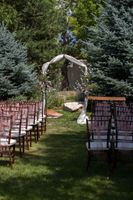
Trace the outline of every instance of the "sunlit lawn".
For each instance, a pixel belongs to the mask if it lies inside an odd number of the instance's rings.
[[[13,169],[1,163],[0,170],[0,200],[133,200],[133,157],[123,156],[120,157],[117,168],[113,174],[110,174],[108,164],[107,166],[106,157],[99,155],[93,157],[89,172],[86,172],[86,162],[85,139],[86,139],[85,130],[86,130],[84,125],[77,125],[76,120],[79,113],[75,113],[63,112],[64,116],[59,119],[48,119],[47,133],[42,136],[37,144],[33,143],[33,147],[28,151],[26,153],[23,158],[16,157],[16,161]]]

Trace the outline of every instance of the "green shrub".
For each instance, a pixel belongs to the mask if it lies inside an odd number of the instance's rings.
[[[53,108],[62,106],[64,101],[63,101],[62,97],[61,99],[57,92],[48,92],[47,99],[47,107],[49,108]]]

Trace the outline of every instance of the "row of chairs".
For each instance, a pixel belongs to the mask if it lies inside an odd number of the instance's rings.
[[[11,167],[14,162],[15,154],[15,148],[16,144],[18,145],[19,153],[21,157],[27,148],[28,151],[31,145],[32,147],[32,143],[33,139],[36,143],[39,139],[39,138],[43,133],[46,129],[46,115],[44,115],[44,111],[42,110],[43,106],[42,107],[42,102],[24,101],[20,101],[22,102],[0,102],[0,156],[3,157],[8,156],[9,158],[9,163]]]
[[[111,167],[115,167],[116,166],[117,158],[117,152],[120,151],[132,151],[133,149],[133,113],[131,109],[131,106],[127,105],[124,103],[110,103],[104,102],[106,103],[99,103],[95,104],[95,109],[93,109],[93,112],[90,118],[87,118],[86,122],[87,128],[87,139],[86,146],[88,154],[87,168],[87,170],[90,164],[91,156],[92,152],[103,151],[107,152],[108,158],[108,160],[111,165]]]

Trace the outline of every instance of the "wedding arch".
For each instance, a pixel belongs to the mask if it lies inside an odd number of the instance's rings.
[[[71,62],[75,64],[84,68],[84,74],[86,75],[88,74],[87,65],[82,62],[79,60],[69,55],[65,54],[62,54],[58,55],[48,62],[44,63],[42,66],[42,72],[45,76],[47,73],[47,72],[49,65],[55,63],[64,59],[66,59]],[[86,113],[88,101],[88,97],[85,93],[84,97],[85,96],[84,100],[84,104],[80,114],[77,120],[77,123],[80,124],[85,124],[86,122]],[[47,94],[46,96],[47,91],[45,90],[47,90],[45,86],[43,93],[43,110],[45,110],[46,106],[46,102]]]

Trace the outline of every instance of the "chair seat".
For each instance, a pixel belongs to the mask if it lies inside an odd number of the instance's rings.
[[[33,121],[33,119],[29,119],[28,124],[30,126],[34,125],[33,124],[34,119]]]
[[[132,131],[128,131],[120,130],[118,131],[118,135],[132,135]]]
[[[94,135],[94,139],[98,140],[102,139],[100,140],[107,140],[107,135]]]
[[[18,130],[12,130],[11,133],[11,137],[14,138],[18,137],[22,137],[26,135],[26,131],[25,130],[21,130],[20,134]]]
[[[39,118],[37,121],[39,124],[42,120],[42,118]]]
[[[133,137],[133,136],[129,135],[124,136],[126,135],[119,135],[118,138],[118,140],[128,141],[126,140],[132,141]]]
[[[133,150],[133,140],[132,142],[130,141],[123,141],[121,142],[122,141],[118,142],[116,149],[120,150],[123,151],[121,150],[125,151],[128,150],[126,151],[130,150]]]
[[[108,142],[104,141],[100,140],[102,141],[98,140],[96,141],[91,141],[90,143],[90,147],[89,148],[89,144],[87,141],[86,143],[86,147],[88,151],[93,150],[93,151],[97,151],[100,150],[98,151],[103,150],[108,150],[109,148],[107,147],[107,143]]]
[[[26,129],[26,131],[28,131],[32,130],[33,127],[32,126],[28,126]]]
[[[39,123],[36,119],[34,123],[33,120],[30,120],[29,122],[29,126],[34,126],[38,124]]]
[[[10,143],[8,144],[9,139],[5,138],[0,138],[0,146],[11,146],[16,144],[16,140],[14,139],[10,139]]]
[[[37,121],[36,119],[34,125],[36,125],[40,123],[39,118]]]

